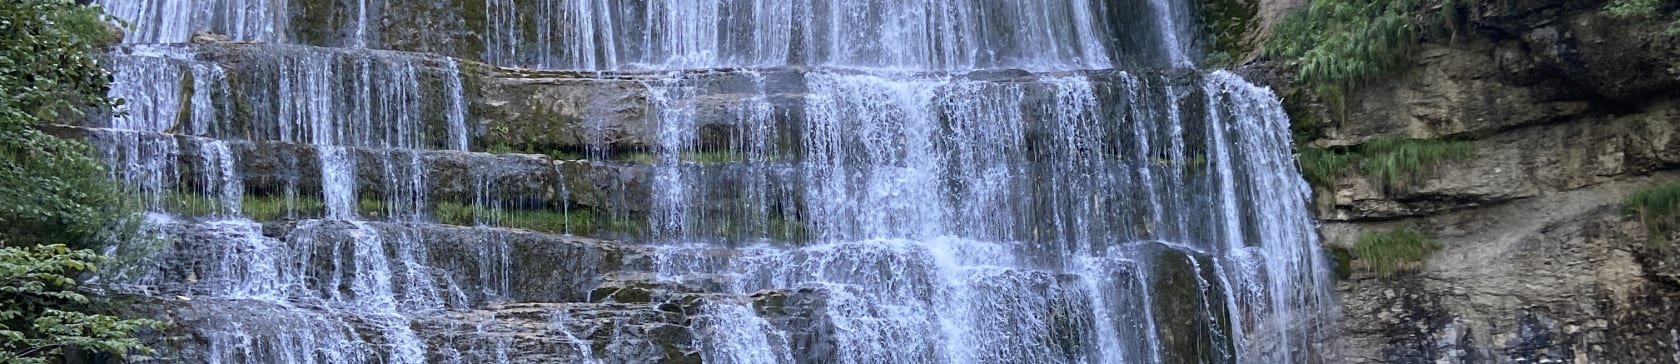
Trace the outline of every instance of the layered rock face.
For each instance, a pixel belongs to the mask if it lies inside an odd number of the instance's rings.
[[[1665,71],[1678,46],[1657,21],[1607,17],[1602,1],[1507,1],[1460,4],[1466,18],[1453,37],[1424,44],[1409,71],[1348,96],[1346,116],[1328,114],[1334,121],[1314,146],[1353,146],[1380,137],[1465,139],[1474,146],[1474,157],[1440,164],[1406,185],[1385,189],[1367,178],[1349,177],[1315,190],[1327,245],[1351,249],[1362,233],[1414,227],[1444,246],[1428,257],[1419,272],[1381,278],[1361,271],[1339,284],[1350,363],[1680,363],[1680,293],[1672,263],[1680,250],[1673,244],[1650,243],[1645,226],[1622,211],[1621,200],[1636,191],[1676,181],[1675,169],[1680,145],[1672,136],[1680,129],[1680,81]]]
[[[1337,362],[1339,351],[1327,338],[1336,321],[1326,259],[1312,232],[1307,188],[1290,161],[1287,121],[1275,96],[1229,72],[1188,69],[1186,4],[1170,1],[609,1],[377,1],[109,0],[106,6],[137,24],[129,43],[111,52],[113,94],[130,100],[127,112],[52,131],[89,140],[145,203],[155,236],[112,247],[136,263],[104,279],[116,293],[138,297],[141,311],[175,323],[153,336],[158,362],[271,363],[560,362],[599,363],[998,363]]]

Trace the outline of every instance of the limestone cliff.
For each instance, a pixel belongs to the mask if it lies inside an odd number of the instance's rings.
[[[1649,243],[1642,223],[1624,215],[1620,203],[1629,193],[1680,179],[1674,169],[1680,165],[1680,82],[1665,69],[1677,46],[1656,20],[1616,19],[1605,14],[1606,1],[1513,1],[1458,3],[1464,16],[1451,35],[1426,39],[1407,71],[1349,94],[1343,111],[1333,112],[1322,106],[1301,108],[1298,117],[1328,120],[1321,137],[1297,148],[1354,146],[1380,137],[1468,140],[1475,156],[1426,169],[1413,183],[1384,189],[1368,178],[1351,176],[1314,187],[1324,242],[1334,249],[1351,249],[1361,233],[1410,227],[1441,243],[1419,271],[1386,277],[1358,269],[1338,284],[1348,363],[1680,363],[1680,287],[1676,269],[1680,245]],[[1280,89],[1287,89],[1286,60],[1260,58],[1248,65]],[[1261,7],[1287,6],[1287,0]]]

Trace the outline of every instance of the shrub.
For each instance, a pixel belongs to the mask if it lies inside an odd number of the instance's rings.
[[[66,244],[80,248],[91,248],[109,242],[127,233],[138,210],[115,183],[105,178],[105,169],[91,154],[87,143],[52,136],[36,128],[45,123],[74,123],[87,112],[105,113],[118,104],[106,96],[109,75],[101,68],[94,53],[111,42],[114,36],[98,7],[80,6],[68,0],[18,0],[0,2],[0,53],[0,234],[14,244]]]
[[[66,0],[9,0],[0,3],[0,71],[0,363],[63,363],[62,351],[71,348],[115,355],[151,351],[131,334],[159,323],[149,320],[131,320],[92,312],[92,299],[83,292],[77,279],[92,272],[107,259],[91,250],[70,248],[95,247],[132,240],[139,220],[134,200],[107,178],[103,166],[92,156],[86,143],[52,136],[38,129],[43,124],[74,123],[89,113],[106,114],[121,103],[107,98],[108,73],[100,67],[96,52],[113,42],[116,36],[101,9]]]
[[[163,325],[158,321],[143,319],[124,319],[114,316],[86,312],[94,302],[79,286],[78,276],[95,271],[97,265],[104,262],[104,257],[90,250],[72,250],[62,244],[21,247],[0,247],[0,363],[54,363],[66,347],[123,357],[133,352],[150,353],[151,349],[132,335],[143,328],[160,329]]]

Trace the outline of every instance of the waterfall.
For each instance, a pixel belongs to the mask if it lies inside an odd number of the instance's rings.
[[[144,200],[165,238],[115,280],[120,291],[154,298],[193,340],[158,340],[164,356],[195,363],[644,362],[696,360],[711,363],[1312,363],[1336,361],[1330,280],[1309,207],[1310,191],[1294,165],[1288,120],[1275,94],[1228,71],[1195,69],[1187,3],[1173,0],[856,0],[537,0],[525,1],[101,0],[137,30],[111,54],[113,96],[127,98],[127,112],[76,126],[112,167],[111,175]],[[201,29],[230,36],[231,44],[179,44]]]
[[[1111,66],[1098,0],[1036,0],[1001,3],[972,0],[846,1],[778,0],[684,0],[649,2],[621,0],[538,0],[527,3],[504,1],[486,1],[489,22],[483,59],[502,65],[543,68],[594,69],[659,69],[772,66],[794,63],[842,67],[892,68],[905,70],[1027,67],[1037,69],[1099,69]],[[1183,60],[1182,51],[1171,36],[1158,45]]]
[[[208,31],[229,36],[233,39],[271,42],[284,41],[286,33],[288,2],[284,0],[111,0],[99,2],[109,14],[130,23],[134,29],[125,35],[124,42],[135,44],[176,43],[187,41],[194,31]]]

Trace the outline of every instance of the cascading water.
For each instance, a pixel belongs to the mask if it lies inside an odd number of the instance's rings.
[[[554,0],[409,3],[391,0],[335,2],[105,0],[108,9],[133,21],[140,35],[112,54],[114,95],[129,99],[130,113],[82,128],[125,182],[146,199],[167,241],[117,281],[124,291],[151,297],[183,326],[164,337],[174,358],[214,363],[523,362],[906,363],[1305,363],[1334,361],[1327,271],[1307,209],[1308,189],[1293,165],[1287,122],[1275,95],[1228,72],[1192,70],[1184,2],[1040,0],[1001,3],[971,0],[784,1],[760,0]],[[199,29],[227,34],[235,40],[298,44],[177,44]],[[545,127],[582,124],[579,139],[541,144]],[[422,21],[405,21],[406,6],[468,9]],[[431,49],[485,62],[369,48]],[[591,240],[572,233],[628,238],[627,242]],[[577,103],[529,101],[579,94]]]

